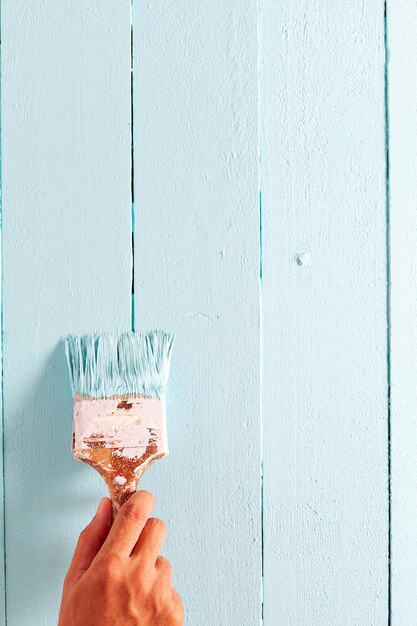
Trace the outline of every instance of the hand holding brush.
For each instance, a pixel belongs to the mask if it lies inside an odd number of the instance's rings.
[[[108,498],[103,498],[93,519],[81,534],[69,569],[65,579],[58,626],[184,626],[184,612],[181,600],[173,588],[170,563],[159,555],[166,535],[166,526],[161,520],[149,517],[154,506],[154,497],[146,491],[139,491],[131,497],[121,509],[110,529],[111,504]]]

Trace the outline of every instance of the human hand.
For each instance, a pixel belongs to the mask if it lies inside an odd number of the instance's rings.
[[[172,587],[171,568],[169,561],[159,555],[168,529],[161,520],[149,517],[154,507],[155,498],[147,491],[138,491],[122,506],[111,528],[111,501],[107,498],[103,498],[93,519],[80,535],[70,567],[65,578],[58,626],[184,626],[184,613],[181,599]]]

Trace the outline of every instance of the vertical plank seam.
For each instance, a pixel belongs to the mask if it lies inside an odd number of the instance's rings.
[[[134,8],[133,6],[134,0],[130,0],[130,5],[130,63],[130,101],[131,147],[131,330],[135,332],[135,298],[134,294],[135,272],[135,257],[134,253],[135,237],[135,209],[134,186],[134,105],[133,101],[134,85],[134,50],[133,27],[133,12]]]
[[[259,352],[260,356],[259,369],[259,378],[260,392],[259,399],[260,405],[259,409],[260,429],[260,509],[261,543],[261,578],[260,583],[261,607],[260,624],[263,626],[265,618],[265,613],[264,606],[265,600],[264,596],[265,592],[264,577],[265,546],[264,535],[265,515],[264,506],[265,502],[264,493],[264,471],[263,448],[263,311],[262,290],[263,268],[263,226],[262,203],[262,160],[261,156],[262,150],[261,95],[261,0],[257,0],[257,96],[258,130],[257,153],[258,161],[257,165],[258,169],[259,227],[259,341]]]
[[[391,442],[391,235],[390,212],[390,155],[389,132],[389,87],[388,82],[389,78],[388,67],[389,62],[388,39],[387,6],[387,0],[384,0],[384,101],[385,123],[385,183],[386,205],[386,318],[387,336],[386,340],[387,348],[387,447],[388,495],[388,625],[390,626],[392,622],[392,487],[391,482],[392,470],[391,465],[392,461],[391,452],[392,443]]]
[[[3,213],[2,172],[2,135],[1,131],[2,125],[2,118],[1,114],[2,102],[2,52],[1,41],[2,37],[0,35],[0,226],[1,230],[0,237],[0,259],[1,267],[0,278],[1,282],[0,289],[0,329],[1,337],[0,341],[1,387],[1,437],[2,459],[2,501],[3,513],[1,526],[3,549],[3,573],[4,615],[4,624],[7,625],[7,604],[6,581],[6,509],[5,486],[5,443],[4,420],[4,312],[3,308],[4,296],[4,269],[3,246]],[[0,34],[2,29],[1,10],[0,5]]]

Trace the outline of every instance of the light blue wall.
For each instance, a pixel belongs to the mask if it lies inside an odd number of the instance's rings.
[[[144,483],[159,494],[159,513],[172,521],[168,552],[173,562],[180,592],[186,600],[188,624],[215,624],[248,626],[259,622],[261,597],[260,428],[260,321],[257,87],[257,50],[256,3],[236,0],[225,8],[224,0],[210,0],[198,7],[187,0],[159,0],[149,3],[141,0],[135,3],[134,32],[135,263],[135,306],[137,327],[161,326],[177,331],[172,370],[170,408],[171,458],[150,472]]]
[[[265,557],[265,624],[275,625],[388,624],[388,494],[386,244],[384,65],[384,3],[355,1],[288,2],[272,0],[261,2],[261,83],[263,230],[264,381]]]
[[[62,579],[79,531],[93,514],[104,488],[95,472],[70,458],[72,401],[61,338],[69,332],[130,328],[130,6],[117,0],[86,3],[67,1],[28,2],[21,0],[3,3],[2,20],[3,51],[2,58],[3,220],[3,256],[7,261],[3,268],[4,354],[4,411],[6,559],[6,590],[8,626],[49,626],[56,622]]]
[[[175,584],[185,601],[188,626],[385,626],[411,626],[417,617],[417,554],[415,430],[415,298],[411,295],[416,284],[415,221],[415,93],[410,88],[417,64],[412,27],[417,11],[410,0],[389,7],[386,23],[383,2],[372,1],[172,0],[93,0],[89,2],[2,0],[2,308],[5,567],[0,562],[0,584],[9,626],[49,626],[56,622],[62,581],[79,531],[88,522],[105,488],[92,469],[74,461],[70,452],[72,403],[61,338],[69,332],[161,328],[177,332],[168,405],[171,456],[147,472],[142,485],[157,494],[157,513],[170,524],[166,553],[174,565]],[[386,66],[387,32],[392,32],[392,61]],[[387,151],[392,144],[391,168],[387,172]],[[393,435],[390,468],[388,436]]]

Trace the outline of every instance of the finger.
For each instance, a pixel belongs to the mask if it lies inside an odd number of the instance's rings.
[[[172,587],[172,568],[171,564],[169,560],[162,556],[158,556],[155,565],[158,572],[166,581]]]
[[[183,624],[184,616],[184,608],[182,600],[178,593],[173,588],[172,590],[172,598],[174,605],[174,616],[178,621],[179,624]]]
[[[138,491],[130,497],[128,501],[122,506],[115,519],[102,549],[102,552],[116,552],[121,556],[130,556],[133,549],[155,505],[155,499],[153,495],[146,491]]]
[[[68,572],[67,578],[71,583],[76,582],[89,567],[92,561],[102,546],[110,530],[111,518],[111,501],[107,498],[102,498],[100,502],[96,513],[92,520],[89,524],[80,534]]]
[[[134,548],[133,548],[131,556],[138,557],[140,558],[141,562],[149,564],[154,566],[165,540],[167,533],[167,528],[164,522],[157,518],[149,518],[146,523]]]

